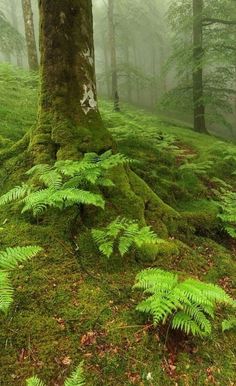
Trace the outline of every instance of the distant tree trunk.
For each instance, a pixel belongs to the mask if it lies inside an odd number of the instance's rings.
[[[158,95],[157,84],[156,79],[157,81],[157,71],[156,66],[157,62],[156,47],[153,46],[151,51],[153,52],[151,53],[152,59],[152,71],[153,83],[151,89],[151,100],[152,108],[155,108],[157,104]]]
[[[108,46],[106,37],[104,35],[103,39],[103,43],[104,61],[104,68],[106,81],[107,95],[110,99],[111,95],[111,91],[110,74],[109,56],[108,51]]]
[[[205,122],[205,107],[203,99],[204,94],[203,91],[203,69],[202,65],[203,49],[203,26],[202,22],[203,14],[203,0],[193,0],[193,94],[194,116],[194,130],[203,133],[207,133]]]
[[[126,92],[128,104],[132,102],[132,90],[131,79],[130,62],[130,54],[129,45],[127,44],[125,48],[125,54],[126,60],[125,58],[126,64],[126,69],[127,67],[126,74],[127,78],[126,87]]]
[[[118,112],[120,111],[120,103],[119,99],[118,82],[117,66],[116,47],[116,38],[115,34],[114,15],[114,0],[108,0],[108,23],[110,51],[111,61],[112,83],[112,95],[114,102],[114,110]]]
[[[11,56],[9,52],[3,52],[5,62],[7,63],[11,63]]]
[[[11,15],[12,23],[14,27],[18,32],[19,30],[19,26],[17,14],[17,9],[16,0],[12,0],[10,1],[11,11]],[[22,67],[23,63],[22,60],[22,56],[20,52],[16,52],[16,56],[17,64],[18,67]]]
[[[140,80],[138,75],[136,75],[136,99],[137,105],[142,105],[141,97],[140,92]],[[132,45],[133,51],[134,65],[137,70],[138,68],[138,61],[137,50],[136,45],[134,39]]]
[[[34,71],[38,70],[38,59],[36,42],[35,37],[34,27],[33,14],[31,4],[31,0],[22,0],[22,6],[24,19],[25,29],[25,34],[27,47],[28,55],[28,62],[30,70],[34,70]]]
[[[104,127],[98,110],[96,92],[93,33],[92,0],[40,0],[41,67],[42,75],[38,124],[32,135],[30,147],[35,163],[43,163],[58,159],[79,159],[84,153],[93,151],[99,153],[111,148],[113,144],[109,133]]]

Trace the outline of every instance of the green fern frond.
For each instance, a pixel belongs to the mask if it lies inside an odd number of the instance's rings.
[[[26,246],[28,247],[23,247],[7,248],[6,251],[0,251],[0,311],[6,312],[13,300],[13,289],[9,277],[9,271],[17,267],[17,265],[26,261],[33,257],[42,250],[40,247],[34,246]]]
[[[212,167],[213,166],[213,162],[211,161],[207,161],[203,162],[200,162],[196,163],[186,162],[178,168],[182,172],[193,173],[197,175],[203,175],[207,173]]]
[[[220,211],[218,215],[218,217],[221,221],[224,229],[232,238],[236,238],[236,192],[228,190],[224,190],[223,192],[222,189],[219,195],[218,193],[218,197],[219,201],[218,204]]]
[[[53,189],[48,188],[46,189],[41,189],[35,192],[30,193],[27,197],[25,197],[23,201],[24,205],[23,210],[22,208],[22,213],[24,213],[28,211],[32,211],[34,216],[36,216],[41,214],[48,208],[46,207],[52,206],[51,203],[51,196],[53,195],[54,191]],[[55,203],[54,208],[56,205]]]
[[[85,380],[83,366],[83,362],[80,363],[80,364],[72,374],[72,375],[65,380],[64,386],[84,386],[85,384]],[[45,386],[45,383],[40,380],[37,376],[34,376],[26,380],[26,386]]]
[[[35,377],[32,377],[26,381],[26,386],[45,386],[45,383],[41,381],[38,377],[34,376]]]
[[[49,188],[60,189],[62,185],[62,176],[56,170],[52,170],[47,172],[46,172],[40,176],[40,181],[42,181],[45,186]]]
[[[177,329],[181,330],[187,334],[191,334],[190,333],[195,336],[202,336],[205,334],[204,333],[197,323],[192,319],[189,315],[182,311],[180,311],[174,315],[173,319],[171,324],[173,329]]]
[[[125,235],[120,237],[118,248],[120,253],[122,257],[129,251],[134,242],[132,235]]]
[[[17,186],[12,189],[8,192],[0,197],[0,206],[2,206],[14,201],[16,201],[22,199],[30,193],[31,189],[27,184],[22,184],[21,186]]]
[[[175,274],[157,269],[148,269],[139,273],[136,278],[136,282],[134,288],[143,290],[145,294],[150,296],[137,305],[137,310],[152,315],[155,326],[160,322],[165,323],[170,316],[170,323],[173,329],[179,329],[188,334],[191,333],[194,335],[205,336],[211,334],[211,324],[208,317],[214,318],[214,311],[217,304],[226,304],[235,307],[235,302],[223,289],[216,285],[201,282],[190,278],[180,282]]]
[[[138,304],[136,308],[138,311],[151,314],[153,318],[154,325],[158,325],[161,322],[165,323],[166,319],[170,315],[175,311],[181,306],[177,299],[172,299],[171,295],[168,299],[164,294],[156,294],[155,292],[155,294],[151,296],[147,299]]]
[[[178,277],[176,274],[166,271],[161,270],[156,268],[151,268],[142,271],[137,274],[136,278],[136,282],[133,288],[139,289],[143,289],[145,292],[150,293],[162,292],[171,291],[178,283]]]
[[[57,162],[53,165],[45,164],[40,164],[31,168],[26,174],[30,176],[37,176],[36,180],[33,179],[29,182],[32,186],[24,184],[14,188],[0,198],[0,205],[4,205],[15,200],[21,200],[24,205],[22,212],[32,211],[34,216],[40,215],[50,207],[59,209],[63,209],[69,206],[76,204],[93,205],[104,209],[105,203],[101,195],[100,195],[89,190],[94,190],[94,186],[98,187],[102,186],[107,187],[115,186],[112,180],[108,178],[107,171],[115,166],[122,165],[130,161],[127,157],[118,153],[113,155],[111,150],[101,155],[94,153],[87,153],[82,160],[78,161],[66,160]],[[39,182],[42,182],[41,187]]]
[[[235,318],[226,319],[228,320],[223,320],[222,325],[222,331],[224,332],[232,329],[236,329],[236,318],[234,317]]]
[[[35,256],[40,252],[42,251],[42,248],[41,248],[37,246],[25,246],[27,247],[22,247],[8,248],[4,251],[0,251],[0,269],[5,270],[9,270],[13,269],[18,266],[17,265],[26,261]]]
[[[48,164],[38,164],[34,166],[26,172],[26,175],[42,175],[51,171],[53,167]]]
[[[81,204],[92,205],[103,208],[103,210],[105,206],[105,202],[101,195],[97,194],[87,191],[76,189],[64,189],[54,193],[51,198],[52,206],[54,206],[54,202],[62,203],[65,202],[66,206],[70,206],[74,204]]]
[[[140,227],[138,223],[132,220],[129,220],[125,218],[118,217],[113,221],[106,227],[101,230],[92,230],[92,235],[96,244],[98,245],[100,251],[102,252],[103,248],[106,251],[105,256],[111,255],[111,245],[113,249],[116,241],[118,245],[118,250],[121,256],[124,256],[130,249],[133,246],[140,248],[144,245],[153,244],[157,244],[162,243],[165,241],[158,238],[156,234],[152,231],[150,227]]]
[[[22,210],[22,214],[27,211],[32,211],[34,216],[40,215],[49,207],[61,209],[71,206],[75,204],[80,204],[93,205],[104,209],[105,203],[101,195],[97,194],[87,191],[76,189],[63,189],[55,190],[51,188],[43,189],[32,193],[23,200],[25,204]]]
[[[0,270],[0,311],[6,313],[13,300],[13,290],[9,276],[8,272]]]
[[[72,374],[65,382],[65,386],[84,386],[85,384],[85,380],[83,366],[83,362],[81,362],[79,366],[77,368]]]

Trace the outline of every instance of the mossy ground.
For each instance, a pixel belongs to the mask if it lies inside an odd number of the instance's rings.
[[[169,246],[152,262],[143,261],[132,256],[121,259],[115,256],[107,262],[102,259],[88,236],[77,236],[81,252],[75,253],[70,238],[70,219],[74,213],[51,213],[38,223],[29,217],[21,216],[16,205],[1,209],[0,216],[1,229],[0,233],[1,249],[10,246],[36,244],[43,246],[44,252],[13,274],[15,301],[8,315],[0,317],[0,386],[25,385],[25,378],[37,373],[48,385],[62,385],[64,379],[81,360],[85,360],[86,385],[96,386],[149,385],[157,386],[168,385],[235,385],[235,336],[233,332],[222,334],[219,321],[227,315],[227,310],[219,309],[214,322],[213,335],[207,339],[188,338],[172,332],[167,333],[167,327],[154,328],[148,320],[134,311],[141,294],[131,290],[136,274],[145,267],[153,266],[176,271],[222,285],[229,293],[234,294],[236,275],[236,267],[232,244],[222,232],[216,215],[217,211],[209,190],[209,177],[189,177],[190,181],[184,181],[177,171],[180,158],[170,151],[160,151],[155,145],[160,142],[153,135],[153,131],[174,136],[180,147],[193,156],[195,161],[201,162],[211,159],[214,146],[218,143],[218,139],[194,133],[190,130],[165,124],[157,117],[127,107],[121,114],[113,113],[109,102],[103,102],[101,108],[105,122],[117,140],[119,150],[137,160],[132,167],[164,201],[180,213],[178,221],[172,224],[167,223],[170,235]],[[18,158],[7,163],[7,171],[14,163],[16,171],[8,179],[5,170],[0,171],[4,182],[1,186],[2,193],[18,182],[28,161]],[[210,171],[210,175],[222,178],[220,155]],[[223,178],[233,183],[230,172]],[[32,123],[36,112],[36,106],[32,113]],[[154,380],[146,380],[149,372]],[[9,131],[15,127],[9,122]],[[29,127],[27,118],[24,125]],[[21,88],[27,88],[23,82]]]

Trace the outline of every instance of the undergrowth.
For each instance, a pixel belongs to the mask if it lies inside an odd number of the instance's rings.
[[[101,109],[105,123],[116,139],[119,153],[138,161],[131,165],[132,169],[150,185],[154,192],[181,214],[177,226],[171,223],[169,240],[176,248],[170,251],[165,250],[151,263],[110,256],[109,265],[104,264],[90,238],[81,239],[76,253],[72,248],[68,233],[69,226],[66,215],[56,211],[39,223],[35,222],[29,223],[26,216],[17,216],[15,206],[0,207],[0,239],[3,250],[9,246],[41,245],[45,251],[39,259],[30,260],[25,267],[12,273],[12,284],[15,289],[14,301],[7,316],[0,315],[0,330],[1,360],[0,385],[21,386],[33,374],[47,384],[62,384],[80,361],[84,360],[86,384],[91,386],[138,385],[202,385],[212,382],[223,386],[233,385],[235,377],[235,336],[232,329],[226,329],[234,324],[224,306],[216,310],[211,337],[207,341],[193,337],[186,339],[171,331],[167,335],[166,326],[156,327],[141,314],[135,311],[135,307],[141,300],[140,292],[131,290],[136,275],[148,266],[157,269],[178,271],[183,279],[189,276],[219,285],[230,295],[234,295],[236,272],[234,246],[231,238],[222,233],[222,226],[215,191],[223,183],[231,186],[235,192],[234,160],[222,158],[222,152],[215,150],[221,147],[234,149],[234,144],[228,144],[213,137],[198,134],[188,129],[164,122],[157,116],[125,106],[121,114],[114,113],[109,102],[101,101]],[[0,133],[13,141],[21,136],[36,120],[37,80],[10,67],[0,66],[0,78],[6,89],[0,88]],[[2,170],[2,180],[7,182],[7,187],[20,183],[17,174],[7,177]],[[228,321],[223,335],[220,328],[223,319]],[[1,195],[5,193],[5,184],[1,184]],[[146,202],[145,211],[152,210]],[[21,164],[20,156],[15,163]]]

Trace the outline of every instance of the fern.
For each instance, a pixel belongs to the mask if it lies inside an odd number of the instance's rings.
[[[32,211],[34,216],[40,215],[50,207],[60,209],[60,210],[76,204],[93,205],[104,209],[105,203],[101,195],[91,191],[94,187],[104,186],[109,187],[114,186],[113,182],[106,175],[108,170],[114,167],[130,162],[128,158],[119,153],[114,155],[110,150],[101,155],[94,153],[87,153],[81,161],[57,161],[54,165],[44,164],[37,165],[30,169],[26,174],[31,177],[30,182],[14,188],[0,198],[0,205],[5,205],[10,202],[15,201],[19,201],[23,206],[22,213]]]
[[[157,236],[148,226],[144,227],[140,227],[138,223],[134,221],[119,217],[112,222],[106,227],[102,229],[92,229],[92,235],[94,240],[98,247],[100,252],[108,258],[114,253],[115,244],[118,243],[118,250],[121,256],[123,256],[129,251],[132,246],[139,248],[146,244],[156,244],[165,242],[157,237]]]
[[[192,173],[199,176],[204,175],[212,168],[213,162],[211,161],[207,161],[203,162],[200,162],[196,163],[190,162],[186,162],[178,168],[182,175],[183,175],[186,173]]]
[[[26,386],[45,386],[45,383],[41,381],[38,377],[34,376],[35,377],[32,377],[26,381]]]
[[[5,314],[13,300],[13,289],[11,285],[11,282],[9,277],[9,273],[4,271],[0,270],[0,311],[4,312]]]
[[[65,386],[81,386],[85,385],[85,381],[83,367],[83,362],[81,362],[79,366],[77,368],[72,374],[65,382]]]
[[[144,290],[144,294],[150,295],[140,303],[138,305],[136,309],[141,312],[150,314],[153,318],[154,324],[165,323],[170,319],[170,324],[173,329],[179,329],[186,333],[201,336],[211,335],[211,323],[209,319],[214,317],[214,311],[217,304],[223,303],[235,307],[235,302],[223,289],[216,285],[201,282],[190,278],[179,282],[178,275],[158,269],[148,269],[140,272],[137,276],[134,288]]]
[[[0,311],[6,312],[11,304],[13,300],[13,290],[10,279],[9,275],[9,271],[15,268],[20,264],[33,257],[42,250],[41,248],[36,246],[26,246],[28,247],[23,247],[9,248],[4,251],[0,251]]]
[[[2,196],[0,198],[0,206],[6,205],[7,204],[13,201],[16,201],[22,199],[29,194],[31,190],[30,186],[26,184],[22,184],[21,186],[17,186],[12,189],[8,192]]]
[[[224,189],[221,189],[220,193],[218,195],[218,206],[220,210],[220,212],[217,217],[221,220],[223,229],[233,238],[236,238],[236,192]]]
[[[83,362],[80,363],[80,364],[70,377],[65,380],[64,386],[83,386],[85,385],[85,381],[83,367]],[[26,386],[45,386],[45,382],[44,384],[39,378],[34,376],[35,377],[29,378],[26,382]]]
[[[235,318],[231,318],[227,320],[223,320],[222,325],[222,331],[224,332],[232,329],[236,329],[236,318],[234,317]]]
[[[24,247],[7,248],[6,251],[0,251],[0,269],[6,270],[10,270],[15,268],[18,264],[22,263],[35,256],[42,250],[40,247],[36,246],[28,246]]]

